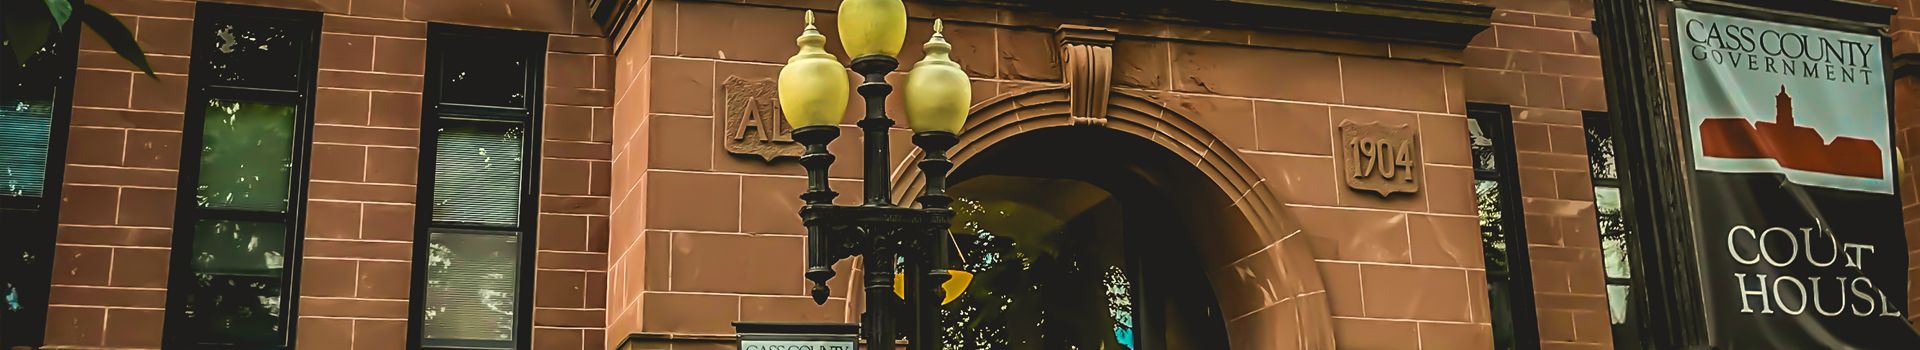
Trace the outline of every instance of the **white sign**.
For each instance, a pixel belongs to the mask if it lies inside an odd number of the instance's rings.
[[[803,341],[775,340],[742,340],[740,349],[745,350],[856,350],[855,342],[847,341]]]
[[[1881,37],[1789,25],[1676,9],[1676,22],[1679,26],[1678,53],[1681,62],[1694,163],[1697,170],[1733,173],[1780,173],[1797,184],[1885,194],[1893,194],[1893,143],[1889,126]]]

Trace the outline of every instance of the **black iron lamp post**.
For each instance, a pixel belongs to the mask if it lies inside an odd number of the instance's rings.
[[[856,255],[863,256],[866,311],[862,318],[862,333],[871,346],[894,343],[896,304],[904,298],[914,320],[908,341],[916,349],[937,349],[943,345],[939,306],[965,285],[965,277],[956,282],[947,268],[950,251],[947,234],[954,213],[948,206],[953,200],[945,195],[945,178],[952,165],[944,153],[958,142],[956,134],[964,122],[971,93],[966,75],[948,56],[951,46],[944,41],[939,20],[935,22],[935,34],[924,47],[928,55],[909,72],[903,99],[914,135],[913,143],[925,152],[918,165],[926,175],[925,193],[916,199],[921,208],[901,207],[890,201],[889,131],[895,122],[885,115],[885,99],[895,89],[884,78],[899,66],[896,57],[907,26],[904,5],[898,0],[846,0],[839,11],[842,44],[853,58],[850,68],[864,78],[856,90],[865,101],[866,116],[857,123],[864,133],[864,203],[847,207],[831,202],[838,194],[830,189],[827,171],[835,159],[826,146],[840,135],[838,125],[848,99],[845,71],[834,56],[823,51],[826,38],[814,28],[812,12],[807,12],[808,27],[797,41],[801,49],[782,70],[779,83],[780,104],[790,124],[796,127],[793,138],[807,147],[799,162],[808,170],[808,191],[800,196],[806,203],[800,212],[808,231],[808,267],[804,275],[813,282],[812,298],[823,305],[830,293],[826,282],[834,276],[833,262]],[[895,291],[897,279],[904,279],[904,291]]]

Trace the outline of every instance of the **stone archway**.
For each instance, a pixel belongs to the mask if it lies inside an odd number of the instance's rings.
[[[1245,220],[1245,224],[1220,225],[1196,236],[1196,244],[1205,254],[1207,273],[1227,320],[1229,337],[1235,349],[1333,349],[1333,329],[1324,285],[1299,225],[1283,211],[1283,201],[1269,189],[1266,179],[1252,170],[1230,147],[1180,113],[1126,91],[1114,91],[1094,100],[1068,86],[1043,86],[999,95],[975,105],[951,155],[957,169],[995,143],[1013,136],[1046,128],[1109,128],[1150,140],[1181,157],[1208,178],[1195,188],[1217,189],[1227,200],[1215,203],[1181,203],[1202,217],[1222,221]],[[917,148],[897,170],[892,193],[897,203],[908,203],[924,189],[924,175],[911,162],[919,157]],[[1101,103],[1100,107],[1088,108],[1090,103]]]

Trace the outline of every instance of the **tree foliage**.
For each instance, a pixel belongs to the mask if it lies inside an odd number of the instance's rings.
[[[24,62],[37,53],[57,34],[67,30],[68,20],[77,20],[80,24],[90,28],[120,56],[152,78],[157,79],[134,35],[118,18],[95,6],[88,4],[74,6],[66,0],[0,0],[0,30],[4,30],[4,44],[17,62]]]

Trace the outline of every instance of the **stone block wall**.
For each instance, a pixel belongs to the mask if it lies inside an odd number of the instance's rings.
[[[1250,165],[1304,228],[1328,291],[1310,300],[1331,304],[1336,341],[1344,348],[1489,348],[1491,340],[1466,138],[1467,79],[1460,50],[1318,36],[1118,19],[1069,17],[982,7],[958,7],[908,2],[909,35],[900,58],[903,72],[917,60],[934,18],[944,18],[955,59],[971,77],[975,103],[1019,89],[1063,84],[1053,29],[1064,23],[1114,28],[1121,35],[1113,50],[1115,91],[1143,95],[1194,120]],[[773,162],[726,153],[722,146],[724,92],[719,85],[730,77],[771,80],[794,50],[804,9],[816,10],[822,32],[835,42],[834,1],[721,3],[698,1],[653,1],[635,23],[633,36],[616,40],[615,156],[608,345],[621,344],[630,332],[643,334],[637,348],[653,348],[732,334],[731,321],[855,321],[862,303],[847,276],[861,273],[843,261],[828,304],[816,307],[807,297],[803,271],[804,233],[796,214],[805,185],[801,167],[790,159]],[[1386,198],[1345,189],[1335,172],[1336,126],[1341,119],[1415,125],[1422,133],[1426,183],[1420,193]],[[841,138],[830,147],[840,157],[830,173],[843,202],[858,198],[859,143],[852,125],[862,108],[858,96],[852,98]],[[1227,315],[1229,327],[1255,326],[1291,333],[1299,320],[1270,320],[1260,308]],[[891,163],[900,166],[909,150],[906,130],[895,129]],[[889,104],[889,116],[903,122],[896,93]],[[848,60],[835,43],[828,50]]]
[[[1524,219],[1534,283],[1535,311],[1543,349],[1611,349],[1612,338],[1592,183],[1588,163],[1582,112],[1607,112],[1597,38],[1591,29],[1594,17],[1592,0],[1488,0],[1483,2],[1496,7],[1493,28],[1479,34],[1466,50],[1467,101],[1510,106],[1515,149],[1518,156],[1520,192],[1524,199]]]
[[[254,0],[233,3],[322,12],[309,183],[296,347],[329,349],[406,349],[417,178],[428,21],[550,33],[547,62],[538,234],[537,274],[521,277],[534,285],[534,349],[596,349],[603,345],[611,169],[612,68],[608,45],[581,2],[565,0],[497,1],[486,3],[422,0],[366,1],[329,0],[309,1]],[[161,347],[179,160],[184,113],[196,2],[168,0],[97,0],[88,2],[117,15],[136,35],[160,79],[147,79],[91,33],[82,34],[56,257],[53,292],[47,326],[46,348],[103,348],[154,349]]]

